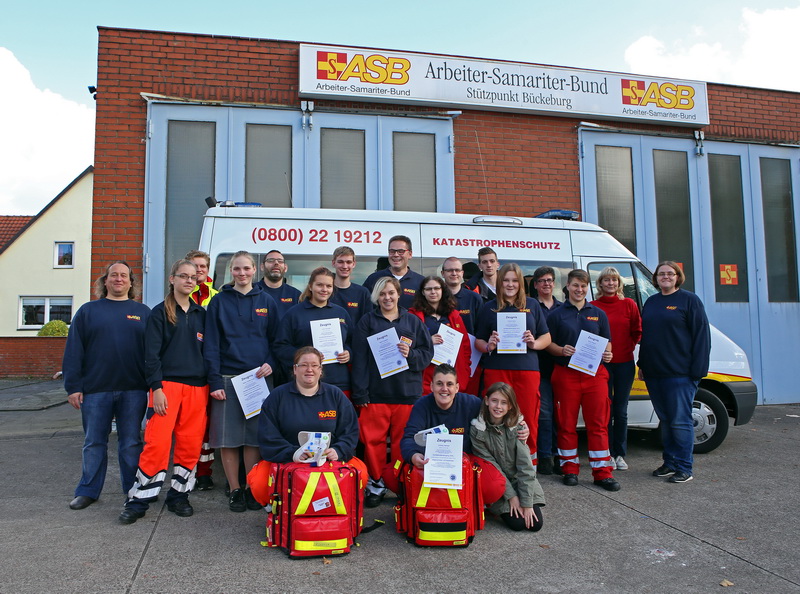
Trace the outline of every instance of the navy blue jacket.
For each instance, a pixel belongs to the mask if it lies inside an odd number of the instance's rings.
[[[279,321],[287,313],[289,309],[298,303],[301,291],[285,282],[279,288],[275,289],[268,286],[262,278],[254,284],[259,286],[265,293],[274,299],[277,307],[276,311]]]
[[[324,307],[318,307],[312,304],[310,300],[305,300],[292,307],[281,320],[275,341],[273,350],[287,378],[291,378],[295,351],[302,346],[313,346],[313,341],[310,322],[335,318],[339,320],[344,350],[352,352],[350,347],[352,326],[349,315],[342,307],[330,303]],[[330,363],[323,366],[324,379],[327,383],[332,384],[343,390],[350,391],[350,374],[348,364]]]
[[[349,287],[345,289],[334,287],[334,292],[330,299],[330,302],[343,307],[350,315],[352,323],[356,325],[362,316],[367,312],[372,310],[376,307],[371,301],[371,292],[361,285],[352,283]]]
[[[353,457],[359,434],[357,415],[353,406],[341,390],[329,384],[321,383],[317,394],[310,396],[305,396],[298,391],[296,383],[292,381],[273,390],[263,404],[258,427],[258,439],[261,457],[269,462],[286,463],[291,462],[294,453],[299,448],[298,435],[299,431],[328,432],[332,434],[331,447],[337,451],[340,461],[344,462]]]
[[[484,303],[480,295],[466,287],[462,286],[462,288],[454,295],[457,302],[457,307],[464,323],[466,329],[469,334],[475,335],[478,315]]]
[[[680,289],[670,295],[654,294],[645,302],[642,312],[642,337],[640,345],[638,364],[642,371],[644,378],[688,377],[694,380],[699,380],[708,374],[711,343],[709,323],[701,300],[693,293]]]
[[[418,273],[409,268],[407,272],[399,281],[401,288],[401,293],[399,301],[399,306],[409,309],[413,306],[414,299],[416,294],[419,290],[424,277]],[[393,277],[390,267],[375,272],[368,276],[363,286],[371,293],[377,280],[382,277]]]
[[[518,370],[539,371],[538,351],[528,348],[525,353],[513,354],[499,354],[495,351],[482,354],[481,363],[484,369],[505,370]],[[504,308],[501,312],[516,312],[520,311],[526,314],[526,327],[536,339],[549,332],[545,317],[537,300],[530,298],[526,298],[526,307],[521,310],[510,306]],[[476,338],[486,341],[497,328],[497,300],[492,300],[483,305],[477,321]]]
[[[79,392],[86,394],[111,391],[147,390],[144,367],[144,347],[146,323],[151,311],[147,306],[133,300],[118,301],[102,298],[82,305],[73,318],[66,343],[62,366],[65,388],[68,394]]]
[[[548,379],[551,377],[554,366],[554,357],[545,349],[538,351],[540,377]],[[546,319],[550,312],[561,306],[562,302],[554,298],[554,306],[549,310],[546,305],[540,301],[541,310]]]
[[[274,368],[276,365],[271,348],[274,341],[277,328],[276,305],[273,299],[257,285],[246,295],[242,294],[231,285],[225,285],[221,291],[210,301],[207,312],[204,354],[209,370],[208,381],[211,392],[224,388],[222,375],[237,375],[268,363]]]
[[[192,386],[205,386],[207,382],[207,365],[203,357],[206,310],[190,299],[188,311],[185,312],[177,305],[176,325],[171,324],[166,318],[164,301],[153,308],[146,325],[145,358],[145,369],[147,382],[151,390],[162,388],[162,380],[176,382]]]
[[[456,395],[450,408],[446,410],[439,408],[432,393],[422,397],[414,404],[407,423],[401,443],[401,452],[404,460],[410,463],[412,456],[416,453],[424,454],[424,447],[417,445],[414,439],[415,434],[420,431],[444,424],[452,434],[459,434],[464,436],[463,443],[464,453],[472,453],[470,437],[470,422],[477,417],[481,406],[481,400],[476,396],[460,392]]]
[[[361,318],[354,334],[352,345],[352,399],[354,404],[376,403],[397,404],[413,404],[419,397],[422,392],[422,377],[424,369],[430,364],[433,353],[433,345],[430,335],[421,320],[400,307],[400,316],[393,321],[387,320],[379,310],[369,312]],[[400,339],[404,337],[411,340],[411,346],[407,360],[409,369],[382,379],[368,343],[367,337],[394,327]]]
[[[550,329],[552,342],[561,346],[570,345],[574,346],[578,340],[581,329],[610,340],[610,326],[605,312],[599,308],[586,301],[583,308],[579,310],[567,300],[560,306],[550,311],[547,318],[547,322]],[[557,365],[568,366],[571,357],[561,356],[554,356],[553,360]]]

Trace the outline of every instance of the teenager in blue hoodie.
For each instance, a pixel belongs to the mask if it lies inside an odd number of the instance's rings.
[[[246,419],[231,381],[232,377],[256,368],[256,377],[266,377],[270,388],[274,362],[272,349],[277,327],[275,301],[258,286],[253,286],[253,278],[257,269],[253,255],[241,250],[231,258],[230,268],[234,283],[224,286],[221,292],[210,302],[207,316],[204,355],[208,365],[210,394],[212,398],[209,423],[209,438],[211,447],[220,449],[223,466],[230,488],[229,506],[231,511],[240,512],[261,507],[239,480],[239,447],[244,447],[244,462],[249,469],[260,460],[258,445],[258,416]]]

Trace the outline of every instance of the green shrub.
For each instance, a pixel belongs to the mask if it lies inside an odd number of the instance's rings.
[[[68,335],[68,327],[66,323],[60,320],[53,320],[43,325],[37,334],[37,336],[52,337],[64,337]]]

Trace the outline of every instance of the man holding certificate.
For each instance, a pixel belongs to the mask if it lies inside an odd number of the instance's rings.
[[[603,310],[586,301],[590,279],[587,272],[577,269],[569,273],[567,279],[568,300],[549,314],[547,320],[553,339],[547,350],[555,359],[552,382],[556,406],[557,440],[559,458],[565,486],[578,485],[579,461],[577,452],[578,440],[576,428],[579,412],[582,408],[587,432],[589,455],[594,484],[608,491],[620,491],[620,484],[612,477],[612,464],[608,444],[608,425],[610,410],[608,394],[608,373],[603,364],[612,360],[609,322]]]
[[[538,302],[534,299],[526,297],[524,278],[520,267],[514,262],[503,266],[498,273],[499,284],[497,299],[485,304],[478,317],[475,346],[482,353],[481,364],[483,370],[483,386],[487,387],[495,382],[503,382],[511,385],[518,397],[520,409],[531,430],[527,441],[534,467],[537,467],[537,438],[539,411],[539,362],[537,353],[548,346],[551,340],[545,317]]]

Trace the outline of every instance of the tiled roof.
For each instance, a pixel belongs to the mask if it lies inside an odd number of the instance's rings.
[[[0,251],[35,217],[30,216],[0,215]]]

